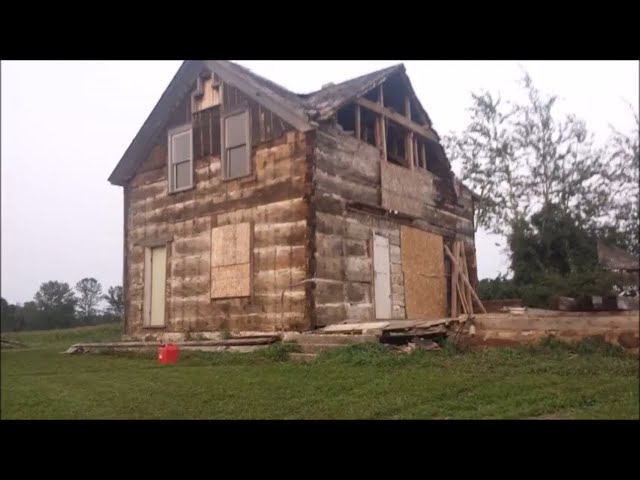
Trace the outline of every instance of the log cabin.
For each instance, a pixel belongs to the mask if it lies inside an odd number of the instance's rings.
[[[210,338],[229,332],[308,331],[335,323],[386,320],[443,318],[451,313],[450,286],[447,278],[452,268],[442,248],[459,240],[464,245],[471,283],[477,283],[473,214],[477,196],[456,179],[431,120],[414,91],[403,63],[305,94],[294,93],[230,61],[184,61],[108,179],[124,191],[123,285],[125,306],[124,333],[128,338],[182,338],[195,332]]]

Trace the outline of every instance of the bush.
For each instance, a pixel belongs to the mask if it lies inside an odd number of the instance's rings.
[[[564,275],[557,273],[544,273],[535,275],[529,283],[517,283],[513,280],[500,275],[494,279],[484,279],[479,282],[478,287],[479,295],[482,300],[506,299],[521,298],[524,306],[542,308],[548,308],[550,297],[555,296],[576,297],[584,295],[595,295],[604,296],[616,294],[616,286],[619,282],[619,277],[613,273],[601,271],[592,271],[590,272],[575,272]]]

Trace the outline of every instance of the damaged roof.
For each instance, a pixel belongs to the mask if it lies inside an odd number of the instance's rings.
[[[183,63],[109,178],[110,183],[122,185],[135,174],[138,165],[146,156],[154,144],[158,142],[166,129],[168,120],[173,110],[191,91],[196,78],[205,71],[213,71],[223,80],[235,85],[255,101],[272,111],[300,131],[307,131],[316,127],[318,122],[331,118],[345,103],[363,95],[395,74],[400,74],[404,83],[416,99],[418,109],[420,114],[430,126],[431,122],[425,110],[417,99],[403,64],[398,64],[336,84],[329,84],[317,91],[306,94],[297,94],[268,79],[261,76],[244,67],[229,61],[200,61],[188,60]]]
[[[602,267],[608,270],[640,271],[640,259],[637,257],[630,254],[621,248],[604,244],[601,240],[597,242],[598,261]]]

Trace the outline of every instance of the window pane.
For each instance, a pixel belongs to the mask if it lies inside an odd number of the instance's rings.
[[[232,178],[240,176],[244,176],[250,174],[248,150],[244,144],[243,146],[238,147],[227,150],[228,160],[228,178]]]
[[[226,147],[229,148],[238,146],[246,143],[246,112],[244,113],[225,118],[226,126]]]
[[[186,132],[182,133],[172,136],[172,162],[176,164],[191,159],[191,131]]]
[[[188,161],[175,165],[175,188],[178,189],[189,187],[191,186],[191,163]]]

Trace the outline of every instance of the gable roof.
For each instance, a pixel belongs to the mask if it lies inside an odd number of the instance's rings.
[[[309,131],[317,126],[316,121],[327,120],[346,103],[363,95],[395,74],[400,74],[404,83],[414,97],[419,108],[419,113],[430,126],[431,121],[414,92],[403,64],[398,64],[336,84],[330,84],[315,92],[307,94],[297,94],[237,64],[227,61],[218,61],[188,60],[182,64],[110,176],[108,181],[117,185],[123,185],[134,175],[137,168],[166,129],[170,115],[180,102],[189,94],[198,76],[205,71],[213,71],[224,81],[231,83],[252,99],[273,112],[299,131]]]

